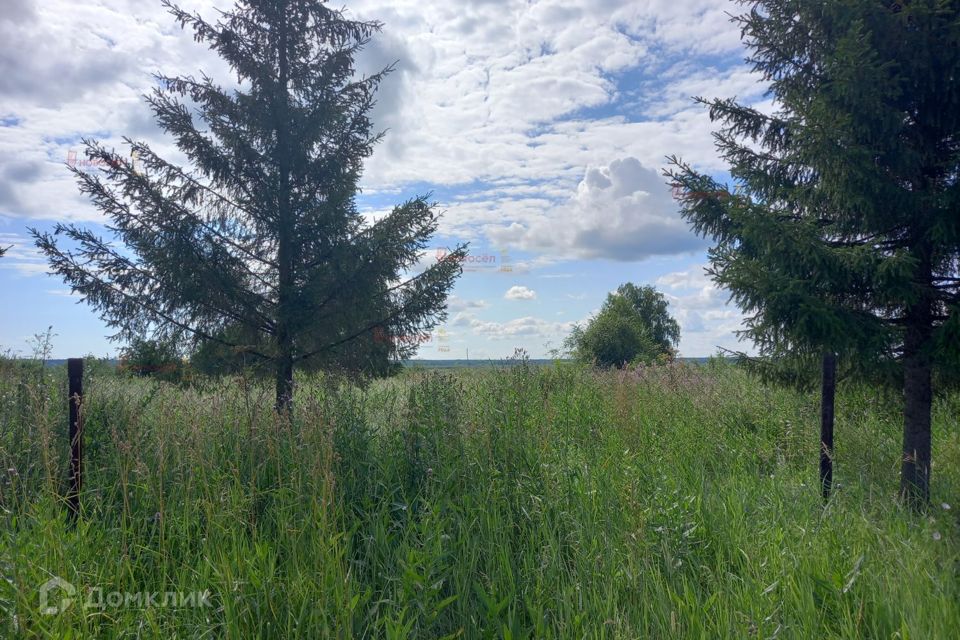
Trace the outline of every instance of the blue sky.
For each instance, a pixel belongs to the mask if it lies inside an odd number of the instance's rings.
[[[373,119],[388,135],[367,165],[359,205],[371,220],[412,195],[431,192],[445,213],[438,236],[421,261],[427,265],[442,248],[469,241],[472,255],[450,301],[448,321],[421,344],[422,358],[500,358],[522,348],[537,358],[560,346],[573,323],[586,321],[621,282],[652,284],[665,293],[682,328],[681,355],[708,356],[720,346],[735,347],[741,315],[703,273],[707,245],[682,223],[660,172],[672,153],[722,179],[727,175],[714,150],[709,119],[690,96],[731,97],[766,108],[763,87],[743,63],[744,51],[726,13],[738,6],[724,0],[361,0],[343,3],[352,16],[382,20],[385,30],[360,57],[359,69],[370,72],[398,59],[398,69],[383,85]],[[30,336],[53,326],[55,357],[114,353],[118,347],[96,315],[51,275],[27,238],[28,226],[47,230],[59,221],[78,221],[102,231],[99,213],[80,196],[64,164],[81,137],[95,137],[119,148],[122,135],[148,141],[161,155],[177,161],[178,152],[153,124],[140,95],[151,86],[151,73],[206,73],[229,82],[229,69],[179,30],[159,4],[146,0],[5,0],[0,31],[0,246],[13,246],[0,264],[4,306],[0,320],[0,349],[28,354]],[[194,1],[181,4],[206,16],[229,2]]]

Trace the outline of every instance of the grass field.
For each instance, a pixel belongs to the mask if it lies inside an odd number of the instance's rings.
[[[837,399],[837,495],[823,507],[816,481],[817,398],[762,386],[728,363],[597,373],[570,365],[445,372],[416,371],[361,389],[334,386],[318,378],[300,380],[294,424],[277,423],[271,411],[272,390],[236,379],[192,390],[96,374],[88,376],[85,412],[88,463],[83,520],[71,528],[55,498],[67,473],[63,372],[0,370],[0,519],[0,636],[58,638],[443,638],[719,638],[950,638],[960,633],[960,396],[937,400],[934,430],[934,507],[921,517],[896,506],[899,437],[898,398],[865,388],[842,387]],[[39,586],[55,575],[74,586],[74,602],[53,616],[43,614]]]

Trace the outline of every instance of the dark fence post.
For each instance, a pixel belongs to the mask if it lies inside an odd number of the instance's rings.
[[[836,379],[836,353],[828,352],[823,355],[822,372],[821,423],[820,469],[819,473],[823,499],[828,500],[831,494],[833,477],[834,434],[834,414]]]
[[[80,509],[80,494],[82,487],[83,457],[83,423],[81,418],[83,365],[83,358],[69,358],[67,364],[68,376],[69,436],[71,448],[69,487],[69,491],[67,495],[67,503],[70,519],[74,520],[78,517]]]

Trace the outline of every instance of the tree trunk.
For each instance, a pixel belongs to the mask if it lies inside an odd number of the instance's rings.
[[[276,384],[276,402],[275,407],[278,414],[287,417],[291,417],[293,409],[293,389],[294,385],[293,378],[293,365],[292,354],[288,353],[277,361]]]
[[[928,503],[931,469],[932,366],[927,348],[930,335],[930,325],[908,326],[904,344],[904,402],[903,449],[900,495],[905,502],[916,508],[921,508]]]
[[[823,499],[828,500],[831,495],[833,476],[835,391],[836,383],[836,353],[828,352],[823,355],[822,368],[821,423],[820,440],[820,480]]]
[[[278,310],[276,340],[277,351],[276,370],[276,412],[282,416],[291,417],[293,410],[293,374],[294,350],[293,346],[294,284],[294,243],[293,214],[291,210],[289,117],[288,108],[288,83],[289,77],[287,43],[286,3],[279,8],[282,13],[277,44],[277,53],[279,70],[278,87],[275,97],[275,108],[277,112],[277,140],[275,152],[278,168]]]
[[[914,253],[919,259],[916,282],[918,298],[907,309],[903,351],[904,399],[903,449],[900,494],[902,499],[915,508],[923,508],[929,501],[931,462],[932,365],[930,350],[933,326],[932,279],[932,270],[929,250],[925,247],[914,248]]]

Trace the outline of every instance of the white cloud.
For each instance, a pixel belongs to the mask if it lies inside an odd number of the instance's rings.
[[[375,154],[367,178],[372,182],[395,183],[428,178],[435,183],[450,184],[510,176],[523,180],[574,179],[581,168],[631,154],[649,165],[660,162],[667,153],[680,152],[716,163],[707,115],[697,108],[694,128],[689,114],[673,113],[664,118],[663,102],[674,104],[685,89],[681,81],[704,67],[698,56],[720,56],[710,64],[740,60],[738,32],[725,13],[730,8],[725,0],[649,1],[621,0],[507,0],[500,2],[430,2],[369,0],[352,5],[359,14],[383,18],[387,29],[408,43],[407,50],[413,53],[416,70],[407,77],[410,99],[399,103],[401,128],[390,133],[405,139],[394,154]],[[633,68],[659,75],[680,55],[693,60],[690,68],[674,74],[678,87],[669,93],[638,79],[647,113],[637,114],[650,122],[615,119],[613,136],[601,117],[582,115],[585,109],[611,106],[628,99],[633,86],[618,86],[613,75]],[[736,94],[741,85],[723,77],[706,88],[712,92],[729,82]],[[680,101],[689,109],[689,94]]]
[[[630,261],[697,250],[703,246],[680,220],[660,170],[664,156],[677,153],[706,171],[723,171],[710,134],[714,128],[704,109],[691,104],[690,95],[739,96],[754,104],[766,104],[754,76],[742,65],[738,28],[727,20],[728,0],[345,0],[349,16],[382,20],[386,28],[357,59],[360,72],[371,73],[397,60],[397,70],[383,82],[372,117],[376,128],[389,130],[367,165],[363,180],[364,194],[401,197],[412,189],[451,186],[458,194],[443,204],[440,234],[471,241],[471,251],[513,252],[509,270],[465,267],[464,281],[487,273],[515,275],[579,258]],[[119,149],[122,135],[148,141],[162,156],[183,161],[172,141],[161,135],[140,95],[153,87],[152,74],[208,74],[229,86],[235,81],[225,63],[177,27],[160,3],[124,0],[5,0],[0,28],[0,218],[25,226],[25,220],[102,220],[98,211],[82,196],[64,164],[69,150],[80,150],[79,136],[95,137]],[[551,335],[560,326],[530,317],[490,324],[470,315],[484,301],[451,299],[449,309],[478,336]],[[713,317],[721,293],[698,288],[673,291],[693,327],[712,327],[736,320]],[[0,260],[0,268],[27,274],[45,272],[47,263],[30,248]],[[215,20],[214,0],[180,0],[184,8]],[[364,213],[373,221],[390,208],[378,199]],[[412,271],[420,270],[437,259],[432,248]]]
[[[388,129],[387,137],[368,163],[364,181],[368,192],[388,190],[413,182],[440,185],[489,183],[477,188],[474,200],[452,205],[440,231],[464,235],[471,226],[511,221],[523,225],[573,192],[586,166],[601,167],[614,158],[636,157],[646,166],[656,166],[667,153],[681,153],[706,166],[718,167],[705,111],[683,106],[685,93],[699,88],[720,90],[700,67],[678,70],[667,56],[733,55],[739,47],[735,26],[727,23],[724,0],[532,0],[477,1],[473,0],[357,0],[346,4],[350,16],[382,20],[385,28],[358,57],[358,70],[368,74],[396,61],[396,71],[382,84],[373,117],[377,129]],[[162,137],[139,96],[153,86],[152,73],[206,73],[230,86],[233,76],[223,62],[178,27],[159,3],[118,0],[51,0],[31,4],[20,0],[5,11],[0,31],[6,42],[0,61],[0,117],[17,119],[0,142],[0,193],[0,215],[31,218],[100,220],[98,212],[81,196],[62,163],[81,135],[98,137],[117,147],[122,134],[149,140],[162,154],[178,156],[170,141]],[[619,103],[629,104],[631,87],[618,86],[613,74],[639,68],[654,73],[672,71],[671,89],[644,88],[643,108],[634,119],[612,114]],[[183,8],[215,19],[212,0],[188,0]],[[732,92],[747,86],[743,70],[721,70]],[[608,238],[591,239],[586,228],[577,255],[591,255],[590,244],[606,245]],[[604,117],[582,115],[584,108],[613,107]],[[691,28],[704,33],[691,39]],[[42,45],[44,56],[33,53]]]
[[[81,150],[80,137],[95,137],[110,147],[120,148],[122,136],[150,140],[160,152],[177,160],[170,141],[158,138],[158,130],[140,95],[153,88],[152,73],[196,73],[199,67],[229,84],[231,76],[225,63],[183,33],[159,3],[122,0],[94,2],[47,0],[33,3],[17,2],[22,9],[12,21],[5,4],[0,26],[0,116],[5,122],[0,148],[0,215],[18,218],[101,221],[101,216],[80,193],[65,164],[69,150]],[[186,2],[185,8],[192,11],[198,3]]]
[[[668,273],[658,278],[656,284],[675,291],[680,290],[687,292],[683,297],[684,308],[709,309],[725,304],[728,296],[711,278],[706,271],[707,265],[698,265],[684,271]],[[674,295],[674,299],[681,300]]]
[[[739,343],[734,334],[742,325],[743,315],[733,304],[728,302],[728,293],[717,286],[706,272],[707,265],[695,265],[685,270],[665,274],[657,279],[656,284],[666,290],[664,294],[670,304],[670,312],[681,325],[680,354],[705,355],[716,352],[718,347],[750,350],[747,346]]]
[[[555,322],[531,316],[520,317],[503,322],[482,320],[470,313],[460,313],[451,324],[462,328],[471,334],[494,340],[505,340],[519,338],[538,338],[546,340],[556,340],[564,338],[571,330],[573,323],[569,322]]]
[[[447,307],[448,311],[456,312],[465,311],[471,309],[482,309],[488,307],[487,301],[481,300],[468,300],[454,294],[447,298]]]
[[[505,299],[512,300],[532,300],[536,298],[536,292],[524,286],[516,285],[509,288],[504,296]]]
[[[70,298],[81,299],[82,295],[76,292],[73,292],[69,289],[50,289],[45,292],[51,295],[59,297],[66,297]]]
[[[628,157],[603,166],[592,166],[587,169],[573,197],[562,206],[540,209],[520,222],[515,221],[503,226],[489,226],[486,231],[494,241],[532,251],[549,254],[565,253],[571,257],[635,261],[655,255],[671,255],[700,249],[704,245],[690,230],[680,216],[664,178],[657,171],[644,167],[636,158]]]
[[[5,255],[0,260],[0,269],[7,269],[16,271],[20,276],[36,276],[45,274],[49,269],[47,261],[43,255],[33,244],[32,240],[23,235],[8,233],[0,233],[0,247],[7,248]]]

